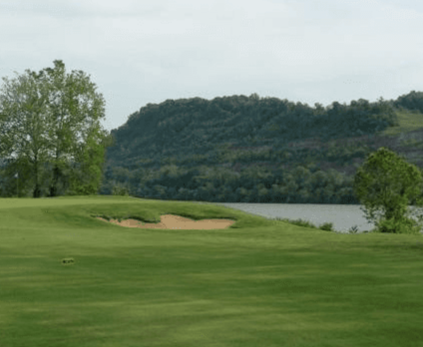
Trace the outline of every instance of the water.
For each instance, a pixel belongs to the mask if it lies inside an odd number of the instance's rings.
[[[232,203],[189,201],[201,204],[213,204],[227,207],[239,210],[271,219],[282,218],[287,218],[291,220],[296,220],[301,219],[304,221],[308,221],[318,227],[325,223],[333,223],[333,230],[340,232],[348,232],[353,226],[357,226],[357,232],[370,231],[375,227],[374,223],[370,223],[366,220],[364,212],[360,209],[363,205],[327,204],[301,204],[267,203]],[[410,212],[419,211],[413,206],[409,206]],[[423,213],[422,207],[419,213]]]
[[[212,203],[212,204],[224,206],[232,208],[271,219],[280,218],[287,218],[291,220],[301,219],[310,222],[318,227],[325,222],[333,223],[333,230],[340,232],[348,232],[351,227],[357,226],[358,232],[369,231],[376,226],[366,220],[364,212],[360,210],[361,205],[325,204],[293,204],[271,203]],[[411,211],[417,211],[414,206],[409,206]],[[201,204],[210,202],[195,202]]]

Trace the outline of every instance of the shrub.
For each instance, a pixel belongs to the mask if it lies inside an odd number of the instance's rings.
[[[322,230],[329,231],[333,231],[333,223],[325,223],[321,225],[320,228]]]
[[[385,219],[380,221],[376,223],[376,231],[383,233],[393,233],[410,234],[414,234],[419,233],[420,227],[417,222],[409,218],[403,218],[399,220],[396,220],[393,218],[387,220]]]
[[[120,184],[116,185],[115,185],[112,190],[112,195],[127,196],[129,195],[129,193],[127,188]]]
[[[358,227],[359,226],[355,225],[353,226],[349,229],[349,233],[357,233],[358,231]]]

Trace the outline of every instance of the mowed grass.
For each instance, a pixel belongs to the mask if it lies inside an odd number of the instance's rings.
[[[128,197],[64,197],[49,199],[0,199],[0,347],[53,347],[199,346],[337,346],[403,346],[423,346],[423,235],[346,234],[334,233],[267,219],[220,206],[182,202],[136,199]],[[159,221],[160,215],[170,213],[195,219],[226,218],[237,220],[231,228],[220,230],[167,230],[126,228],[96,220],[94,216],[139,219],[148,222]],[[74,258],[74,265],[61,265],[62,258]]]

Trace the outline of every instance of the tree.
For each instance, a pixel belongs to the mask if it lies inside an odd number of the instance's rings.
[[[74,170],[70,182],[70,194],[75,195],[88,195],[97,194],[101,185],[103,168],[105,160],[105,148],[114,143],[114,138],[105,131],[99,129],[99,124],[96,124],[96,126],[92,127],[86,139],[83,144],[81,144],[77,150],[76,159],[78,167],[77,170]]]
[[[421,229],[422,225],[409,217],[409,212],[407,208],[409,201],[415,201],[417,206],[422,206],[423,202],[420,198],[422,185],[422,176],[420,170],[412,164],[407,163],[405,159],[386,148],[382,147],[374,153],[370,154],[363,165],[359,167],[354,178],[354,190],[357,197],[364,206],[367,220],[375,222],[378,230],[382,232],[409,233],[416,233]],[[375,212],[378,212],[379,216],[377,218]],[[422,215],[418,219],[422,222]]]
[[[105,102],[102,95],[96,92],[97,86],[90,81],[90,77],[81,71],[74,71],[70,74],[66,74],[64,62],[56,59],[54,69],[48,68],[44,69],[43,73],[46,82],[50,87],[50,122],[54,125],[49,130],[50,145],[53,150],[53,178],[51,183],[49,196],[57,196],[59,180],[63,177],[63,171],[69,164],[69,156],[84,161],[79,163],[91,180],[88,184],[91,188],[87,188],[86,182],[83,189],[77,189],[80,194],[92,194],[99,186],[101,175],[101,169],[104,159],[104,146],[112,143],[111,139],[105,131],[100,128],[99,120],[105,117]],[[77,141],[81,136],[83,140],[82,145]],[[76,181],[72,181],[75,189]]]
[[[47,158],[48,142],[45,136],[45,129],[50,127],[49,119],[46,116],[48,109],[48,89],[46,85],[42,83],[41,75],[27,70],[24,74],[12,80],[3,77],[4,84],[1,89],[0,98],[0,131],[1,137],[0,154],[9,159],[13,159],[14,169],[18,169],[26,172],[30,171],[30,180],[35,186],[33,193],[34,197],[40,197],[39,166]],[[13,154],[18,156],[13,158]]]
[[[103,96],[96,92],[96,86],[83,71],[74,71],[70,74],[66,74],[64,63],[60,60],[54,60],[54,69],[48,68],[36,73],[26,69],[26,74],[12,81],[4,78],[6,84],[0,97],[1,106],[0,112],[2,143],[0,153],[9,155],[14,151],[20,160],[24,156],[31,165],[35,182],[34,197],[40,197],[40,185],[38,179],[38,162],[49,163],[52,171],[49,181],[49,196],[57,196],[59,183],[72,178],[72,189],[88,194],[99,188],[105,147],[113,143],[113,137],[100,127],[99,120],[105,116],[105,102]],[[78,164],[71,168],[71,159]],[[77,170],[83,170],[83,174],[77,174]]]

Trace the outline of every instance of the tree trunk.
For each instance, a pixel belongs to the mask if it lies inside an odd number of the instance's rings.
[[[59,179],[60,173],[59,166],[58,168],[57,163],[53,164],[55,165],[53,171],[53,181],[50,187],[49,197],[56,197],[58,194],[58,189],[57,187]],[[56,153],[56,160],[58,160],[60,156],[60,152],[59,149],[57,149],[55,155]]]
[[[41,190],[39,189],[39,185],[37,182],[34,190],[33,193],[33,198],[40,198],[41,194]]]
[[[54,174],[53,181],[52,185],[50,187],[50,191],[49,195],[50,197],[54,197],[58,195],[58,191],[57,186],[60,174],[60,171],[58,167],[56,165],[53,171]]]
[[[41,194],[41,192],[38,181],[38,164],[37,157],[35,157],[35,187],[33,193],[33,198],[40,198]]]

